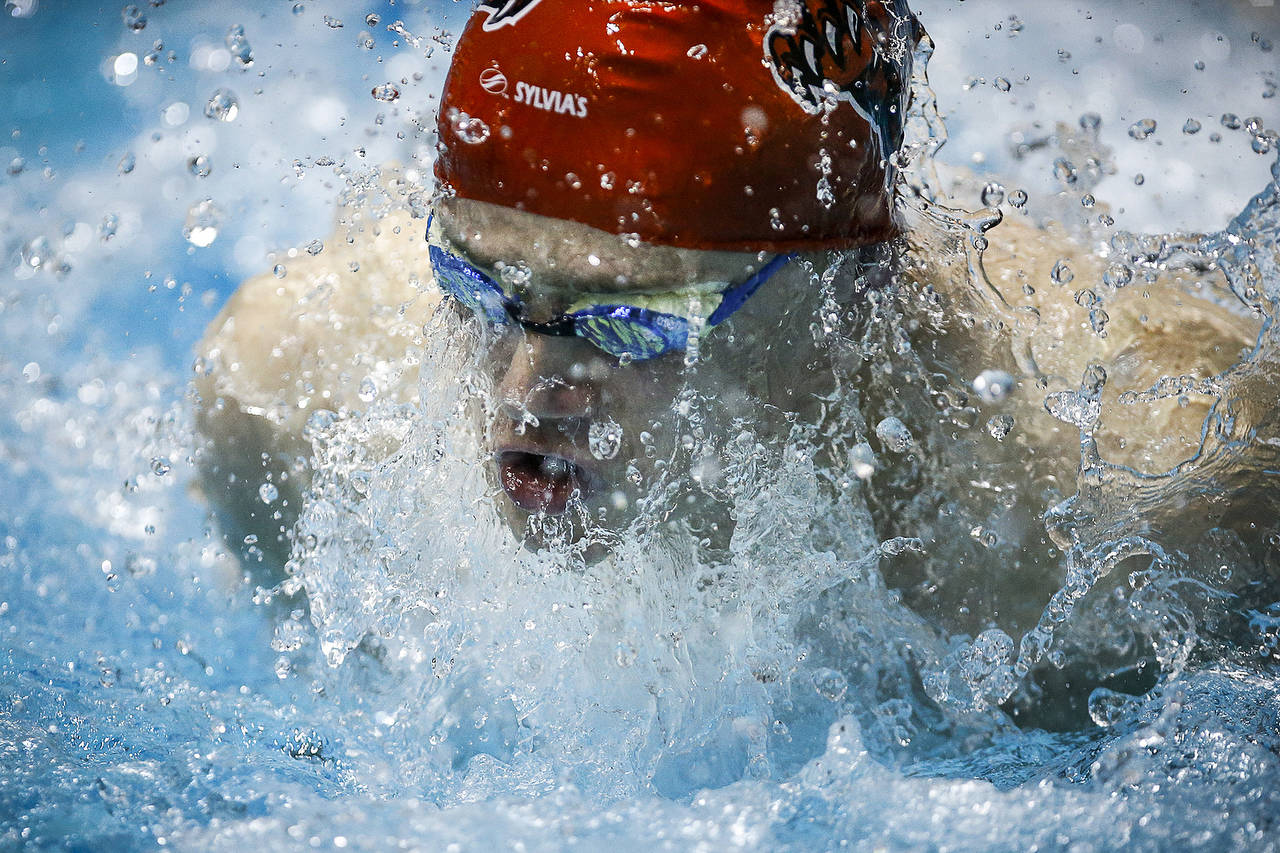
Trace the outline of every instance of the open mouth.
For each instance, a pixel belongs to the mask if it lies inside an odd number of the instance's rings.
[[[562,514],[573,497],[585,497],[590,491],[593,478],[589,472],[569,459],[555,455],[518,451],[502,451],[496,457],[501,483],[507,494],[516,505],[529,512],[543,512],[549,515]]]

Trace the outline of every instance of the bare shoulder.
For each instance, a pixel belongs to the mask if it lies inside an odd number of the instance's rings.
[[[285,263],[281,276],[269,271],[245,281],[210,325],[199,346],[195,386],[197,426],[205,440],[201,453],[203,488],[221,518],[226,535],[238,543],[248,536],[277,564],[288,549],[280,534],[289,527],[309,478],[309,448],[301,435],[308,418],[319,409],[338,411],[362,408],[361,385],[368,378],[383,396],[408,402],[415,398],[417,385],[414,352],[422,344],[422,328],[439,301],[431,282],[423,222],[403,214],[393,214],[348,233],[346,227],[330,237],[317,255],[303,251]],[[259,488],[269,480],[280,497],[268,504],[259,499]]]

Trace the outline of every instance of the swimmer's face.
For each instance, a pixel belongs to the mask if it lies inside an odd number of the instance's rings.
[[[553,336],[525,331],[517,325],[495,326],[485,333],[482,360],[492,386],[486,419],[485,440],[503,512],[516,530],[525,530],[530,515],[573,515],[606,529],[621,530],[637,516],[644,498],[671,482],[714,487],[719,467],[706,450],[747,429],[766,445],[782,441],[795,418],[809,419],[819,406],[816,397],[831,390],[830,373],[809,329],[818,297],[808,268],[814,259],[797,258],[780,269],[732,317],[700,337],[696,362],[680,349],[642,360],[618,359],[578,336]],[[544,323],[594,300],[597,304],[652,305],[655,295],[706,293],[708,302],[719,301],[706,282],[743,282],[774,256],[770,254],[685,250],[637,244],[589,227],[456,198],[437,210],[438,238],[522,302],[522,318]],[[662,517],[689,519],[690,491],[678,488],[662,497]],[[697,523],[711,536],[724,522],[703,516]],[[471,313],[452,301],[464,317]]]

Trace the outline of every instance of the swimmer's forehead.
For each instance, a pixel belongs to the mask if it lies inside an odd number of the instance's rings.
[[[682,249],[643,243],[631,245],[626,238],[574,222],[551,218],[488,203],[456,198],[443,201],[434,210],[447,240],[480,267],[493,270],[500,264],[525,263],[532,274],[532,286],[581,293],[665,292],[707,282],[737,282],[745,279],[772,256],[755,253]]]

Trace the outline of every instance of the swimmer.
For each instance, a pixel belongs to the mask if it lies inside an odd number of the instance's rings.
[[[572,529],[625,531],[642,510],[717,549],[732,536],[734,521],[711,496],[692,503],[659,492],[666,481],[715,479],[714,466],[677,473],[663,467],[691,429],[724,442],[746,429],[763,447],[781,446],[799,426],[826,432],[817,462],[830,469],[857,468],[846,451],[865,439],[889,458],[908,449],[929,461],[927,485],[905,476],[869,477],[878,535],[922,537],[926,549],[968,540],[975,518],[999,517],[1002,538],[1022,543],[1017,583],[994,578],[977,545],[946,567],[915,561],[888,578],[911,606],[949,631],[977,633],[997,620],[1015,636],[1033,626],[1062,577],[1040,519],[1046,505],[978,481],[994,470],[1039,496],[1072,494],[1080,461],[1080,431],[1044,409],[1047,391],[1076,389],[1092,364],[1109,371],[1108,394],[1171,374],[1217,375],[1257,339],[1258,322],[1204,283],[1169,275],[1116,297],[1102,338],[1066,287],[1050,287],[1051,271],[1073,241],[1062,229],[1008,220],[990,232],[980,268],[1000,299],[976,291],[972,274],[936,258],[935,223],[904,213],[895,171],[920,27],[902,0],[649,4],[524,0],[480,4],[457,44],[439,110],[440,155],[434,167],[444,193],[428,219],[397,212],[329,243],[322,255],[291,260],[284,279],[268,274],[245,282],[210,327],[200,349],[198,426],[209,442],[200,457],[206,491],[233,543],[251,539],[276,568],[289,554],[289,532],[311,477],[306,423],[318,410],[360,411],[373,399],[361,379],[376,375],[379,398],[415,403],[418,385],[412,358],[434,316],[449,312],[461,346],[476,346],[486,373],[488,408],[476,418],[500,510],[517,536],[538,547],[534,519],[564,518]],[[1155,474],[1196,453],[1208,405],[1194,401],[1128,410],[1100,425],[1094,437],[1113,461]],[[889,376],[827,340],[821,330],[829,315],[914,352],[928,368]],[[971,381],[988,370],[988,407],[932,393],[932,376],[981,398]],[[829,402],[838,390],[858,396],[867,423],[833,424]],[[1078,280],[1100,280],[1104,262],[1078,245],[1069,259]],[[870,323],[873,307],[892,297],[901,309],[895,329]],[[894,449],[896,422],[939,425]],[[280,498],[264,504],[258,489],[268,479]]]

